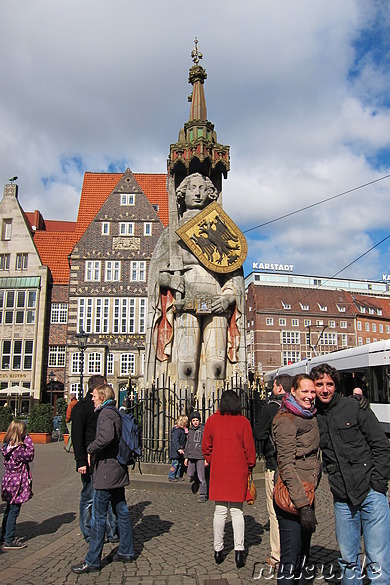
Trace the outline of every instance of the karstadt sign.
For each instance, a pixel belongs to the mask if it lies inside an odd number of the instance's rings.
[[[289,264],[274,263],[260,262],[253,262],[252,266],[253,270],[267,270],[281,272],[279,271],[288,272],[293,272],[293,265]]]

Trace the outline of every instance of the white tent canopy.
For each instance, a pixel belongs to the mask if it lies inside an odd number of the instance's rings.
[[[9,387],[2,390],[0,390],[0,396],[19,396],[23,394],[27,394],[29,396],[33,395],[32,394],[32,390],[28,388],[23,387],[19,385],[15,385],[13,386],[9,386]]]

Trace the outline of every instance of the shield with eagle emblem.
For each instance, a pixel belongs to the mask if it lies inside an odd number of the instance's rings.
[[[183,241],[200,262],[208,269],[215,272],[226,273],[233,272],[242,266],[247,254],[247,239],[231,219],[217,203],[213,202],[181,227],[176,232]]]

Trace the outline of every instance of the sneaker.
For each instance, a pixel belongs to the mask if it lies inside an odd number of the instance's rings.
[[[113,563],[114,562],[117,562],[130,563],[134,561],[134,557],[123,555],[119,553],[115,553],[112,558]]]
[[[10,542],[8,542],[4,541],[3,545],[3,549],[6,550],[13,550],[22,549],[27,547],[27,545],[16,538],[15,538]]]
[[[200,495],[198,498],[198,502],[201,503],[205,503],[207,500],[207,496],[205,495]]]
[[[180,481],[176,478],[169,478],[169,481],[172,482],[177,482]]]

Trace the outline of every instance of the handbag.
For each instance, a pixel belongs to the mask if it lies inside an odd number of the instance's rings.
[[[291,499],[288,491],[287,487],[283,481],[281,475],[279,475],[274,488],[274,499],[277,506],[283,511],[293,515],[299,515],[298,511]],[[302,484],[304,488],[309,501],[311,506],[314,501],[315,491],[314,484],[309,482],[303,481]]]
[[[257,497],[257,491],[256,486],[253,479],[252,473],[251,472],[248,476],[248,483],[247,498],[246,500],[249,505],[253,505]]]

